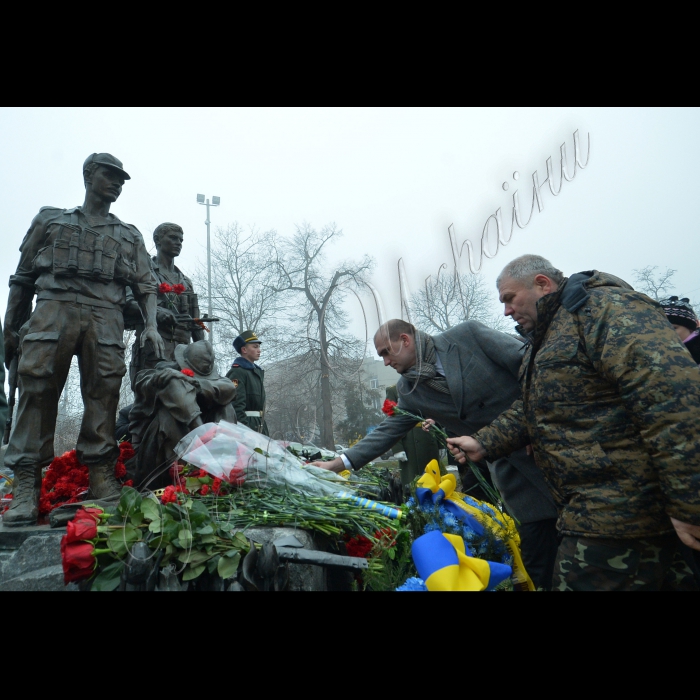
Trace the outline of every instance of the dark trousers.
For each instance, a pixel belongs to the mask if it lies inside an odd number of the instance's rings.
[[[537,589],[551,590],[553,571],[559,543],[556,527],[557,518],[552,518],[519,525],[518,529],[521,540],[521,554],[525,568]]]
[[[67,378],[73,356],[78,355],[84,413],[76,448],[78,461],[89,466],[116,460],[118,449],[114,433],[121,380],[126,371],[124,362],[123,317],[121,308],[94,306],[87,304],[40,299],[37,303],[22,341],[18,370],[20,394],[15,427],[5,458],[5,465],[14,469],[21,467],[44,467],[54,459],[54,439],[59,399]]]

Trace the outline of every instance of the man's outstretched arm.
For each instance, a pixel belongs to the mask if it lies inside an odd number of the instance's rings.
[[[376,429],[351,448],[345,451],[343,455],[347,460],[348,464],[340,457],[327,462],[313,462],[314,465],[336,472],[341,472],[348,468],[357,470],[389,450],[397,441],[405,436],[416,424],[415,420],[406,416],[395,415],[386,418]]]

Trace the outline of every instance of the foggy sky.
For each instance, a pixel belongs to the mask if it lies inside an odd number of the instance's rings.
[[[205,208],[196,204],[196,193],[221,196],[221,206],[212,210],[213,227],[233,222],[290,235],[305,220],[317,228],[334,221],[345,236],[331,251],[330,264],[371,253],[378,262],[372,282],[380,293],[387,317],[399,316],[397,261],[403,257],[409,285],[414,292],[443,263],[452,264],[447,228],[453,223],[460,243],[467,237],[478,247],[485,220],[500,206],[509,229],[513,192],[518,188],[526,218],[532,197],[532,173],[537,169],[541,182],[546,176],[545,160],[551,155],[558,182],[560,145],[565,141],[572,170],[574,130],[579,130],[583,147],[590,132],[591,148],[589,164],[553,198],[546,185],[541,189],[544,211],[536,209],[526,229],[515,228],[511,243],[483,265],[483,274],[496,299],[495,278],[507,261],[526,252],[544,255],[567,274],[588,269],[604,270],[633,283],[633,269],[652,264],[676,269],[677,294],[700,300],[700,282],[696,273],[700,242],[697,234],[694,168],[700,154],[700,112],[694,108],[664,109],[555,108],[533,109],[165,109],[5,108],[0,111],[2,237],[0,311],[4,317],[8,279],[17,265],[19,244],[40,206],[70,207],[83,203],[82,162],[92,152],[109,152],[122,160],[131,177],[111,212],[139,228],[151,249],[153,228],[165,220],[181,224],[185,233],[183,252],[176,264],[188,275],[206,256]],[[360,332],[361,312],[350,307],[355,332]]]

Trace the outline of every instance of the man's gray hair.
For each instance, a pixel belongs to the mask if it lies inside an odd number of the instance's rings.
[[[558,285],[563,281],[564,277],[563,273],[552,265],[547,259],[541,256],[532,254],[526,254],[515,259],[506,265],[497,278],[496,284],[499,289],[501,283],[504,278],[509,278],[527,285],[532,283],[536,275],[541,274],[546,276]]]

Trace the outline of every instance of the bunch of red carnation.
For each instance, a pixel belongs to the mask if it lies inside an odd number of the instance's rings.
[[[170,474],[173,480],[173,485],[166,487],[161,497],[161,503],[177,502],[178,494],[203,496],[212,494],[218,496],[229,495],[232,486],[241,486],[245,480],[245,475],[242,468],[233,468],[227,478],[214,477],[204,469],[199,469],[190,465],[186,465],[176,462],[170,467]],[[186,487],[189,479],[190,489]],[[197,480],[197,484],[192,483]]]
[[[89,471],[87,466],[78,462],[76,450],[72,450],[54,459],[43,476],[39,501],[39,513],[45,515],[60,505],[67,503],[74,503],[84,499],[89,487]],[[133,480],[126,480],[126,471],[125,462],[132,458],[135,453],[130,443],[126,441],[119,444],[120,453],[115,466],[115,477],[121,481],[124,486],[133,486]]]
[[[353,557],[366,558],[368,557],[373,547],[373,544],[371,540],[365,536],[359,535],[352,537],[345,535],[344,539],[345,539],[346,550],[349,556]]]
[[[161,283],[158,287],[158,292],[161,294],[175,293],[176,295],[180,295],[186,291],[186,286],[180,283],[173,285],[166,283]]]
[[[351,537],[345,533],[344,539],[348,555],[354,557],[368,558],[374,549],[376,554],[378,549],[387,549],[396,545],[395,536],[395,531],[388,527],[374,532],[374,542],[370,539],[362,535],[358,535]]]

